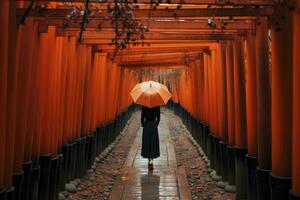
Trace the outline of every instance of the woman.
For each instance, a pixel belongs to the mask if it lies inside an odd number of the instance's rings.
[[[157,127],[160,121],[160,107],[149,108],[144,106],[142,107],[141,120],[141,124],[143,128],[142,143],[142,149],[141,153],[142,157],[147,158],[148,158],[148,168],[149,170],[153,170],[153,159],[154,159],[160,156],[159,139],[158,133],[158,129]]]

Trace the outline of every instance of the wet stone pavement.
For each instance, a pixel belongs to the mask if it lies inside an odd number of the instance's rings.
[[[131,200],[135,199],[152,200],[160,199],[177,200],[182,199],[187,200],[191,199],[191,195],[189,189],[186,175],[183,168],[177,168],[177,164],[176,159],[174,143],[170,137],[168,123],[165,114],[162,114],[159,126],[160,153],[160,157],[154,160],[154,171],[148,171],[147,164],[148,160],[141,157],[141,145],[142,129],[140,129],[129,153],[127,160],[120,173],[121,174],[114,186],[113,191],[110,197],[111,200]]]
[[[180,118],[174,115],[172,111],[166,109],[162,109],[161,122],[159,126],[160,152],[160,157],[154,160],[154,172],[149,172],[147,166],[148,160],[141,157],[141,142],[142,130],[140,127],[140,112],[135,112],[119,139],[109,153],[105,156],[98,156],[95,160],[94,164],[85,177],[75,180],[71,182],[71,190],[60,193],[60,199],[73,199],[104,200],[108,199],[113,200],[133,200],[137,199],[150,200],[168,199],[169,200],[189,200],[193,199],[206,200],[210,199],[215,200],[229,200],[234,199],[233,194],[227,193],[222,189],[217,187],[216,182],[212,180],[210,176],[204,160],[198,153],[197,149],[190,141],[186,130],[182,124]]]

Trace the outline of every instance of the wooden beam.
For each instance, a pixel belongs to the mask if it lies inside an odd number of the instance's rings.
[[[185,31],[194,30],[192,31],[207,30],[212,30],[216,31],[225,30],[249,30],[254,29],[254,20],[227,20],[215,19],[214,22],[216,26],[213,28],[207,24],[207,20],[159,20],[161,21],[155,20],[137,20],[142,24],[146,25],[149,31],[161,31],[167,29],[173,29]],[[67,23],[65,19],[55,19],[49,18],[51,19],[44,19],[36,20],[39,24],[48,25],[52,25],[63,28],[64,27],[68,29],[76,29],[80,28],[81,20],[73,20]],[[98,30],[113,29],[114,27],[112,23],[108,20],[98,19],[93,20],[89,20],[91,21],[87,24],[86,23],[85,29],[93,29]]]
[[[173,44],[183,44],[190,43],[201,44],[202,41],[209,42],[217,42],[220,40],[216,40],[216,39],[214,40],[144,40],[144,42],[142,43],[137,44],[137,46],[144,46],[148,47],[154,44],[168,45]],[[106,45],[110,44],[111,40],[83,40],[83,44],[92,45]],[[134,46],[135,45],[131,43],[131,45],[132,45]]]
[[[156,60],[159,61],[167,59],[168,60],[172,60],[181,59],[185,57],[188,58],[193,58],[197,57],[202,53],[198,52],[193,52],[185,53],[181,52],[169,53],[162,53],[160,54],[156,53],[152,53],[150,52],[149,54],[131,55],[128,56],[120,55],[116,57],[115,56],[115,61],[118,62],[152,62]]]
[[[168,67],[181,66],[179,67],[186,66],[184,65],[186,64],[181,61],[168,61],[166,62],[161,62],[145,63],[122,63],[118,64],[119,66],[124,67],[143,67],[141,68],[146,67],[144,68],[149,67]]]
[[[155,63],[147,65],[148,64],[123,64],[117,65],[121,67],[132,68],[145,69],[149,69],[153,70],[157,68],[160,69],[182,69],[186,67],[186,65],[181,63],[175,63],[169,62],[171,63],[159,63],[155,64]]]
[[[162,53],[174,53],[179,52],[183,53],[188,52],[202,52],[204,48],[205,49],[209,47],[205,46],[202,46],[204,47],[186,47],[170,48],[166,47],[160,48],[151,48],[151,47],[143,49],[133,49],[133,48],[126,50],[120,52],[120,56],[124,56],[139,55]],[[111,54],[113,53],[113,49],[107,49],[101,50],[101,48],[99,48],[99,51],[104,52]]]
[[[209,41],[199,41],[196,43],[191,42],[181,43],[177,43],[159,44],[151,44],[151,46],[146,46],[148,45],[142,46],[143,45],[135,46],[131,44],[129,45],[128,46],[129,49],[123,50],[124,51],[131,50],[129,51],[136,50],[136,51],[143,50],[147,50],[150,48],[158,48],[156,49],[165,48],[190,48],[205,47],[209,47],[211,50],[215,45],[216,43]],[[97,45],[99,50],[100,48],[101,50],[102,51],[108,51],[114,49],[114,46],[110,45]]]
[[[202,1],[196,0],[185,0],[185,4],[190,5],[188,4],[197,5],[216,5],[220,6],[229,5],[235,6],[248,5],[258,5],[263,6],[272,5],[274,4],[274,0],[228,0],[218,0],[220,1],[212,0],[200,0]],[[139,4],[151,4],[151,0],[137,0],[136,3]],[[39,2],[66,2],[66,0],[39,0]],[[176,4],[180,3],[180,0],[173,0],[172,3],[173,4],[166,3],[168,2],[163,2],[163,4],[167,4],[169,5]],[[84,0],[68,0],[68,2],[84,2]],[[90,1],[94,3],[104,4],[106,3],[99,3],[99,1],[97,0],[92,0]],[[113,0],[108,0],[109,3],[113,3]],[[29,0],[22,0],[25,1],[31,1]],[[19,0],[15,0],[17,1]]]
[[[229,40],[233,39],[233,34],[219,33],[204,33],[200,34],[192,33],[186,32],[188,33],[182,32],[160,32],[162,33],[154,32],[147,32],[149,33],[145,33],[144,37],[145,37],[144,41],[149,40]],[[110,40],[115,37],[115,33],[113,32],[85,32],[83,35],[83,39],[86,41],[99,39],[103,40],[107,39]],[[242,35],[246,35],[246,32],[240,32],[235,34],[238,35],[236,34]],[[77,36],[78,34],[78,33],[74,35],[72,36]]]
[[[270,16],[273,12],[273,7],[252,8],[254,7],[242,7],[240,8],[212,8],[190,9],[184,9],[165,11],[167,10],[153,10],[149,9],[139,10],[134,11],[134,16],[138,18],[149,18],[149,13],[151,10],[151,18],[161,18],[165,17],[169,18],[176,17],[210,17],[215,16],[213,17],[240,16]],[[65,18],[71,13],[71,9],[38,9],[34,8],[28,16],[41,17],[61,18]],[[16,14],[20,16],[23,15],[26,10],[22,9],[18,9]],[[109,16],[106,9],[101,11],[106,14],[106,16]],[[90,10],[95,13],[99,13],[99,10]],[[103,18],[103,14],[99,14],[98,16],[100,19]],[[98,18],[95,14],[93,18]]]

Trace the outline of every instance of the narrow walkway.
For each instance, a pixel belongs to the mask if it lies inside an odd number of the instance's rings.
[[[113,188],[110,198],[112,200],[135,200],[133,199],[152,200],[164,199],[173,200],[190,200],[191,196],[185,170],[181,167],[177,167],[174,145],[170,137],[168,124],[165,115],[162,111],[160,126],[159,124],[160,150],[160,157],[154,160],[154,171],[149,173],[147,166],[147,159],[141,158],[141,145],[142,129],[139,130],[136,138],[133,143],[127,159]]]

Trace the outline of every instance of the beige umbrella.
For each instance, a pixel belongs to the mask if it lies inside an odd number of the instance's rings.
[[[137,84],[130,93],[131,96],[133,100],[136,104],[142,105],[150,108],[158,106],[165,105],[171,97],[171,95],[167,87],[164,85],[154,81],[148,81]]]

